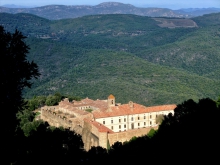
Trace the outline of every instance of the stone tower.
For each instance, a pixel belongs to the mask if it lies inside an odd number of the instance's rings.
[[[115,98],[111,93],[108,98],[108,105],[109,109],[110,107],[115,106]]]

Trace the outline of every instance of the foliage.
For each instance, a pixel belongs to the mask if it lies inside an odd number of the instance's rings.
[[[7,123],[11,123],[6,125],[5,125],[4,129],[5,133],[10,131],[14,131],[16,123],[15,124],[16,118],[15,114],[22,108],[23,101],[22,94],[22,90],[26,87],[31,87],[31,79],[39,76],[38,68],[36,64],[32,62],[27,61],[27,55],[29,48],[24,41],[25,38],[22,33],[16,30],[14,33],[5,32],[4,28],[0,25],[0,50],[1,54],[0,59],[1,75],[2,77],[0,85],[1,95],[0,99],[1,101],[1,107],[8,107],[2,112],[5,120],[7,118]]]
[[[3,143],[1,148],[4,152],[3,158],[2,162],[6,161],[8,165],[11,160],[13,160],[16,153],[13,149],[13,143],[12,143],[15,132],[16,126],[18,125],[18,121],[16,119],[16,113],[20,111],[24,102],[22,95],[22,90],[26,87],[30,88],[32,84],[31,81],[32,78],[38,78],[39,74],[37,65],[33,62],[29,62],[27,59],[27,55],[29,48],[24,41],[25,38],[22,33],[17,30],[13,33],[6,32],[2,26],[0,26],[0,53],[1,51],[0,60],[0,73],[2,77],[1,79],[0,88],[1,93],[0,100],[0,106],[5,109],[1,112],[3,117],[1,121],[2,125]],[[9,152],[11,159],[5,159],[9,157]]]
[[[29,136],[31,131],[34,130],[36,131],[37,127],[42,123],[42,121],[36,120],[34,120],[36,115],[37,114],[33,112],[32,107],[30,107],[26,106],[22,111],[20,111],[16,114],[17,118],[19,121],[19,126],[22,131],[23,131],[25,136]]]
[[[86,109],[85,111],[90,112],[94,111],[91,109]]]
[[[217,102],[216,100],[217,107],[219,107],[220,109],[220,97],[219,95]]]
[[[172,29],[162,28],[158,26],[158,22],[151,18],[132,15],[96,15],[73,19],[68,19],[56,21],[50,21],[34,16],[26,14],[11,15],[2,13],[3,20],[0,23],[3,24],[12,31],[16,27],[22,29],[29,36],[27,40],[31,48],[28,59],[36,61],[39,65],[41,76],[38,81],[34,81],[32,89],[22,91],[27,99],[37,95],[53,95],[58,92],[68,96],[73,94],[82,98],[88,97],[94,99],[105,99],[112,92],[117,98],[117,102],[125,103],[131,100],[148,106],[162,104],[179,103],[183,100],[190,98],[197,100],[204,97],[216,98],[218,95],[220,81],[220,77],[219,73],[220,69],[219,34],[218,21],[214,21],[220,15],[204,16],[204,21],[200,18],[200,23],[198,28],[178,28]],[[56,98],[52,97],[48,104],[56,104]],[[210,18],[210,24],[203,26],[202,22],[207,22]],[[23,20],[22,24],[13,20]],[[37,21],[37,29],[32,25]],[[46,39],[41,36],[50,36]],[[192,19],[196,21],[199,19]]]
[[[46,106],[51,106],[58,105],[59,102],[65,98],[68,98],[70,102],[74,100],[79,101],[80,99],[80,97],[74,96],[66,96],[61,94],[57,92],[53,95],[43,96],[34,96],[34,97],[30,99],[26,99],[28,108],[33,111],[43,106],[48,105]]]
[[[157,116],[156,119],[156,124],[161,124],[164,119],[164,115],[161,114]]]
[[[148,133],[147,135],[150,139],[151,138],[155,135],[156,131],[152,128]]]
[[[18,149],[19,149],[19,156],[16,163],[19,164],[32,164],[42,164],[42,160],[44,160],[43,164],[68,164],[73,157],[74,157],[76,165],[77,164],[79,163],[83,152],[81,149],[83,147],[83,143],[80,135],[78,135],[68,129],[60,130],[62,129],[56,128],[52,130],[51,130],[48,124],[46,123],[41,123],[37,128],[36,130],[32,130],[30,134],[30,136],[21,138],[21,135],[17,136],[18,140],[16,140]],[[36,159],[36,157],[41,157],[43,159],[41,159]]]

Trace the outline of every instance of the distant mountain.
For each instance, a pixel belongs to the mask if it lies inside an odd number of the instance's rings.
[[[0,13],[0,25],[4,26],[5,30],[13,32],[16,28],[27,36],[27,43],[31,48],[27,58],[34,61],[38,64],[41,75],[38,80],[34,81],[32,89],[24,91],[24,96],[28,98],[38,95],[44,95],[53,94],[56,92],[95,99],[105,99],[111,93],[116,96],[118,102],[125,103],[131,100],[146,105],[152,105],[176,103],[180,103],[185,100],[191,98],[195,100],[206,97],[214,99],[218,97],[220,89],[220,28],[220,13],[206,15],[190,19],[164,18],[155,18],[132,15],[117,14],[86,16],[74,19],[50,20],[33,15],[24,13],[14,14]]]
[[[158,17],[186,17],[186,15],[185,15],[181,13],[181,14],[170,9],[160,8],[139,8],[129,4],[126,4],[114,2],[107,2],[94,6],[89,6],[83,5],[75,6],[53,5],[39,7],[31,8],[12,8],[0,7],[0,12],[13,13],[11,14],[20,13],[28,13],[52,20],[55,20],[67,18],[73,18],[80,17],[88,15],[107,14],[131,14],[143,16]]]
[[[18,5],[10,4],[6,4],[1,6],[0,7],[11,8],[33,8],[38,6],[28,6]]]
[[[216,13],[220,12],[220,8],[185,8],[187,9],[182,9],[176,10],[174,11],[180,14],[182,14],[186,16],[191,17],[201,16],[205,14]]]

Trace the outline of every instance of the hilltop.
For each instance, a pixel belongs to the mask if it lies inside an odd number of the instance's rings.
[[[101,15],[85,16],[80,18],[59,20],[53,21],[29,14],[12,14],[0,13],[1,20],[0,24],[4,26],[8,31],[14,31],[15,27],[29,37],[26,40],[31,49],[27,59],[33,60],[38,64],[41,75],[39,79],[35,81],[32,89],[24,91],[24,96],[28,98],[37,95],[44,95],[53,94],[56,92],[95,99],[105,99],[110,93],[114,94],[119,102],[125,103],[131,100],[140,104],[149,105],[180,103],[184,100],[191,98],[197,100],[200,98],[209,97],[215,99],[219,95],[220,87],[220,78],[219,74],[220,70],[220,51],[219,53],[220,39],[219,23],[220,13],[189,19],[163,18],[153,18],[127,14]],[[168,22],[175,25],[175,27],[161,26],[161,21]],[[187,26],[192,24],[196,26]]]
[[[153,7],[149,8],[143,8],[132,6],[134,5],[120,3],[116,2],[107,2],[97,5],[93,6],[85,5],[49,5],[45,6],[28,8],[26,7],[19,7],[19,6],[15,8],[15,6],[10,7],[11,5],[8,7],[3,7],[5,6],[0,7],[0,13],[9,13],[13,14],[20,13],[27,13],[37,15],[37,16],[52,20],[56,20],[70,18],[75,18],[89,15],[108,14],[130,14],[142,16],[159,17],[174,17],[183,18],[183,17],[187,18],[195,16],[199,16],[205,14],[217,12],[220,12],[220,9],[216,8],[206,9],[198,9],[192,10],[189,9],[173,10],[165,8],[157,8]]]

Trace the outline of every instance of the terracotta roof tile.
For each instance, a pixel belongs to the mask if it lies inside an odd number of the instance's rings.
[[[146,107],[142,105],[134,103],[133,104],[133,108],[131,108],[129,104],[124,104],[119,106],[111,107],[111,109],[107,111],[108,110],[102,111],[94,111],[92,112],[95,118],[100,118],[111,117],[118,116],[131,115],[145,113],[156,112],[170,110],[174,110],[176,107],[176,105],[164,105],[160,106]]]
[[[109,99],[115,99],[115,98],[111,93],[108,98]]]
[[[116,106],[113,106],[108,109],[108,105],[107,100],[92,100],[87,98],[82,100],[75,105],[76,104],[66,101],[62,101],[59,103],[59,107],[72,111],[75,113],[83,115],[90,113],[83,110],[81,110],[77,107],[84,106],[89,106],[94,109],[96,109],[92,111],[93,116],[96,118],[101,118],[118,116],[131,115],[145,113],[156,112],[170,110],[174,110],[176,107],[177,106],[173,104],[171,105],[166,105],[147,107],[136,103],[130,102],[128,104],[124,104]],[[115,98],[112,94],[108,97],[111,98]]]
[[[88,119],[84,119],[84,121],[94,126],[98,129],[99,132],[103,132],[114,133],[112,130],[101,124],[95,121],[93,121]]]

